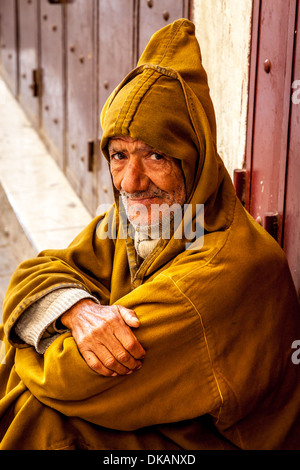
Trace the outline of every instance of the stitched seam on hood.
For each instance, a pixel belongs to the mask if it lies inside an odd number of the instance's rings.
[[[129,129],[131,123],[140,106],[142,101],[145,97],[152,87],[161,76],[162,75],[154,71],[137,92],[128,109],[126,116],[124,117],[122,129],[123,130]]]
[[[144,71],[146,69],[151,69],[155,70],[160,73],[164,75],[168,76],[174,79],[178,79],[178,74],[179,73],[169,68],[161,67],[159,65],[151,64],[145,64],[143,67]]]
[[[174,33],[171,37],[166,45],[165,51],[164,52],[159,62],[158,61],[158,65],[166,58],[167,54],[171,49],[171,45],[174,50],[175,43],[174,45],[174,43],[177,35],[183,24],[187,22],[186,21],[185,18],[178,26]]]
[[[150,74],[150,76],[146,78],[145,82],[141,87],[140,84],[143,78],[143,75],[134,88],[130,93],[124,103],[120,111],[115,123],[114,130],[114,134],[117,135],[117,124],[123,113],[124,113],[124,117],[122,121],[122,126],[121,135],[128,129],[142,99],[151,87],[151,85],[160,77],[158,77],[149,85],[148,85],[146,90],[144,90],[148,80],[150,79],[153,74]],[[173,73],[164,68],[160,67],[159,65],[166,57],[168,52],[176,47],[175,41],[178,34],[182,26],[186,22],[185,18],[178,26],[177,28],[171,36],[166,45],[165,50],[161,58],[156,66],[151,64],[145,64],[144,70],[151,69],[161,74],[170,76],[175,79],[178,79],[177,72]],[[125,106],[129,101],[129,105],[127,112],[123,112],[126,110]],[[133,106],[136,106],[131,115],[130,113]],[[126,116],[130,116],[129,120]]]
[[[159,77],[160,76],[154,77],[155,71],[147,70],[145,74],[142,74],[140,78],[134,87],[130,92],[126,98],[120,110],[114,126],[114,134],[117,135],[118,133],[118,129],[120,129],[120,134],[124,134],[129,127],[132,120],[137,110],[142,99],[147,92]],[[150,79],[151,81],[149,85]]]

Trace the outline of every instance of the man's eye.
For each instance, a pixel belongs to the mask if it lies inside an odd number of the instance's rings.
[[[113,154],[110,156],[111,161],[112,160],[121,160],[125,158],[125,156],[121,153],[118,152]]]
[[[156,153],[153,153],[150,157],[150,159],[158,161],[157,160],[165,159],[164,158],[164,156],[160,154]]]

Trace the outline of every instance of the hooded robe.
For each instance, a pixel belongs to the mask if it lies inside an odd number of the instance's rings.
[[[299,303],[284,253],[272,237],[251,218],[237,198],[231,179],[216,151],[216,130],[214,112],[193,24],[183,18],[163,28],[152,37],[137,66],[114,91],[104,107],[101,117],[103,133],[101,148],[107,158],[107,143],[111,136],[126,135],[142,140],[158,151],[180,160],[185,180],[188,205],[204,204],[204,234],[192,248],[184,237],[178,239],[173,231],[169,239],[162,239],[144,261],[138,258],[131,236],[124,237],[124,220],[116,191],[116,201],[109,211],[91,222],[65,250],[44,250],[35,258],[22,263],[13,275],[4,302],[1,338],[6,354],[0,369],[0,449],[194,449],[300,449],[300,369],[291,361],[293,341],[300,338]],[[136,312],[141,324],[134,332],[147,352],[141,369],[128,376],[104,377],[89,369],[69,331],[55,340],[43,355],[38,354],[33,347],[23,344],[14,332],[14,325],[26,309],[36,301],[54,290],[67,287],[85,289],[106,305],[122,305]]]

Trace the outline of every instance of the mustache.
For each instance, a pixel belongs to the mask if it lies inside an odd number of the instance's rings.
[[[168,195],[168,193],[158,188],[154,188],[156,189],[152,189],[145,191],[136,191],[132,193],[127,193],[126,191],[122,190],[121,189],[120,194],[123,198],[134,199],[139,199],[157,197],[163,197],[167,195]]]

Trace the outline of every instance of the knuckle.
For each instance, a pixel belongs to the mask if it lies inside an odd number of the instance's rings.
[[[130,339],[126,341],[125,347],[127,351],[132,352],[130,351],[135,351],[137,343],[134,339]]]
[[[110,311],[114,313],[114,315],[119,315],[120,306],[116,305],[112,305],[111,307],[110,305]]]
[[[91,369],[100,374],[104,376],[111,376],[113,373],[113,371],[111,371],[105,368],[100,361],[99,361],[95,359],[91,358],[87,360],[87,363]]]
[[[98,370],[99,366],[98,368],[98,363],[95,361],[90,361],[89,366],[90,364],[90,367],[94,370]]]
[[[113,317],[115,317],[118,312],[118,310],[116,306],[110,306],[106,307],[106,316]]]
[[[116,363],[115,359],[111,356],[106,356],[106,357],[102,359],[104,365],[108,368],[112,368]]]
[[[119,311],[118,306],[113,306],[110,311],[110,316],[111,320],[115,322],[118,322],[123,319],[122,318]]]
[[[99,331],[106,332],[110,330],[116,324],[118,320],[117,316],[114,313],[110,312],[99,322],[97,329]]]
[[[120,362],[128,362],[131,358],[131,356],[125,351],[121,351],[116,354],[116,359]]]
[[[80,339],[76,341],[76,343],[80,352],[83,353],[88,350],[87,346],[87,342],[84,339]]]
[[[102,322],[98,325],[96,330],[94,331],[97,333],[106,333],[108,332],[110,328],[109,324],[109,320],[105,320],[107,321],[100,321]]]
[[[99,369],[99,362],[97,360],[90,358],[87,361],[87,362],[90,368],[96,371],[100,370]]]

